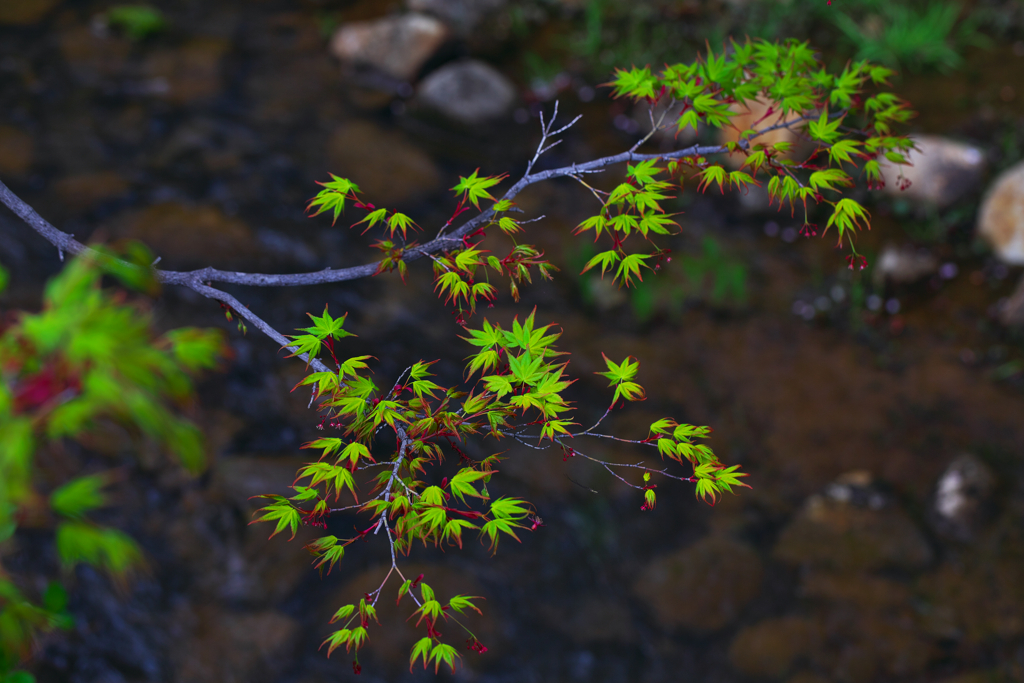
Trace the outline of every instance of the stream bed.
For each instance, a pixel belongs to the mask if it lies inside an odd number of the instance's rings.
[[[874,267],[888,244],[907,245],[935,263],[934,272],[908,283],[849,270],[830,238],[804,239],[790,214],[690,186],[680,203],[673,262],[635,294],[577,274],[589,251],[570,231],[597,206],[589,191],[567,180],[533,186],[516,200],[527,217],[546,216],[527,233],[563,270],[513,303],[506,295],[476,315],[506,324],[536,307],[538,321],[560,326],[581,423],[593,423],[608,402],[601,357],[636,356],[648,399],[611,414],[609,432],[640,439],[661,416],[714,427],[710,444],[726,464],[742,463],[753,487],[708,508],[684,484],[661,484],[655,511],[641,511],[641,496],[603,472],[562,454],[483,442],[465,446],[472,457],[507,450],[491,495],[521,496],[534,503],[545,525],[490,554],[473,540],[462,550],[413,549],[407,576],[423,572],[437,593],[483,595],[484,615],[470,620],[488,652],[465,652],[463,666],[438,678],[484,683],[666,681],[1024,681],[1024,333],[998,321],[997,304],[1011,296],[1022,269],[1003,264],[971,234],[984,189],[1024,154],[1024,37],[1006,33],[986,49],[968,48],[964,67],[949,75],[906,76],[895,88],[921,113],[909,130],[968,142],[984,153],[988,165],[955,203],[936,213],[894,197],[867,198],[874,225],[857,243]],[[374,204],[402,209],[423,226],[443,226],[456,204],[446,189],[479,166],[483,174],[522,173],[538,139],[539,112],[584,117],[540,163],[549,168],[624,151],[634,142],[646,116],[611,100],[586,69],[544,75],[525,55],[546,59],[562,22],[579,21],[580,3],[565,2],[564,18],[543,23],[526,10],[559,3],[477,3],[496,18],[486,32],[451,23],[452,38],[419,67],[418,76],[469,56],[491,62],[515,88],[515,100],[501,119],[466,128],[423,110],[408,83],[378,80],[340,65],[327,46],[337,26],[399,12],[402,2],[158,1],[168,26],[153,38],[134,42],[98,19],[113,3],[88,0],[17,0],[18,9],[0,9],[0,178],[51,222],[80,240],[134,237],[149,243],[169,270],[209,266],[252,272],[304,272],[370,262],[369,235],[305,215],[305,205],[329,172],[355,179]],[[259,494],[286,492],[320,421],[302,392],[289,393],[305,370],[253,330],[241,336],[216,303],[170,288],[153,304],[159,327],[218,326],[228,330],[235,358],[227,371],[202,382],[197,417],[210,443],[210,469],[192,480],[118,426],[97,429],[83,444],[51,447],[85,472],[122,465],[132,473],[101,520],[128,530],[146,550],[150,569],[125,589],[82,567],[71,582],[75,629],[46,638],[31,668],[40,682],[322,683],[357,679],[344,652],[320,652],[334,610],[376,587],[388,558],[384,544],[359,544],[331,574],[319,577],[301,546],[316,536],[305,527],[291,543],[249,523]],[[346,355],[373,354],[375,379],[384,386],[416,360],[435,360],[440,384],[459,382],[469,348],[421,261],[403,284],[396,274],[339,285],[289,289],[224,287],[283,334],[307,324],[306,312],[348,312]],[[38,309],[43,282],[62,267],[54,250],[6,210],[0,213],[0,260],[12,273],[3,308]],[[408,668],[408,652],[418,634],[386,598],[361,661],[366,681],[427,680],[434,672]],[[10,567],[54,572],[52,537],[45,529],[19,532]],[[702,11],[703,3],[678,3],[675,22]],[[337,517],[330,533],[347,534],[357,518]],[[615,458],[616,450],[597,442],[588,453]],[[425,9],[459,3],[419,2]]]

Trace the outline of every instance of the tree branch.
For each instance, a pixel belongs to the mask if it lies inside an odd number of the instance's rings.
[[[304,286],[354,280],[372,276],[378,272],[378,263],[371,263],[339,270],[325,269],[317,272],[288,274],[266,274],[225,271],[209,267],[185,272],[153,269],[160,283],[184,286],[206,297],[227,304],[239,315],[269,337],[294,353],[297,349],[287,339],[231,295],[210,286],[212,282],[268,287],[285,286]],[[542,121],[542,138],[535,154],[529,162],[524,176],[504,193],[502,200],[511,200],[531,184],[566,176],[580,181],[580,174],[597,172],[606,167],[625,162],[635,162],[653,159],[676,159],[728,152],[725,146],[701,146],[697,145],[667,153],[639,154],[634,151],[637,145],[628,151],[579,164],[532,173],[533,166],[540,156],[554,145],[546,145],[547,140],[571,127],[579,118],[556,130],[552,130],[557,111],[557,105],[549,121]],[[95,251],[56,228],[0,181],[0,201],[58,249],[62,261],[65,251],[73,255]],[[488,209],[464,223],[451,234],[441,236],[425,244],[407,249],[403,256],[404,261],[411,262],[451,248],[452,244],[490,221],[494,214],[493,209]],[[776,128],[792,126],[811,117],[805,116],[793,121],[777,124],[758,132],[751,139]],[[310,360],[307,354],[300,354],[299,358],[320,371],[329,371],[328,367],[315,358]],[[741,148],[749,149],[749,141],[742,141]]]

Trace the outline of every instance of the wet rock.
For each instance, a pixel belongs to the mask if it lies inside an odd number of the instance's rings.
[[[941,683],[991,683],[1012,680],[1005,676],[1005,674],[998,669],[983,669],[959,674],[955,676],[941,679]]]
[[[991,247],[999,258],[1006,263],[1016,265],[1024,265],[1024,162],[1020,162],[1002,173],[995,181],[985,195],[979,210],[977,232]]]
[[[0,4],[0,25],[31,25],[42,21],[50,11],[59,4],[60,0],[10,0]]]
[[[478,60],[467,59],[448,64],[429,74],[418,88],[417,99],[422,106],[437,111],[453,121],[472,126],[502,117],[508,113],[517,98],[515,88],[507,78],[491,66]]]
[[[300,625],[296,620],[282,613],[270,610],[246,613],[225,613],[215,605],[202,605],[194,608],[184,607],[175,616],[173,626],[175,644],[171,653],[176,673],[176,680],[198,683],[259,683],[273,681],[282,673],[282,667],[292,658],[300,636]]]
[[[46,160],[64,170],[66,174],[80,174],[95,173],[96,169],[108,166],[112,151],[101,137],[98,122],[85,107],[76,107],[63,114],[48,131],[44,139],[36,141],[46,152]]]
[[[109,141],[132,147],[141,147],[149,128],[150,119],[146,107],[139,103],[135,103],[127,106],[110,116],[104,117],[100,124],[103,137]]]
[[[142,87],[149,94],[157,96],[175,104],[184,104],[212,97],[221,90],[221,60],[230,47],[230,42],[224,39],[205,37],[194,39],[174,50],[156,50],[146,60],[142,68],[148,80]]]
[[[117,236],[142,240],[162,259],[161,267],[196,267],[209,266],[221,268],[239,267],[248,262],[259,253],[252,230],[239,219],[226,216],[220,209],[210,206],[191,206],[175,203],[160,203],[128,214],[117,221],[114,230]]]
[[[259,499],[251,499],[262,494],[291,495],[295,493],[289,488],[295,480],[297,471],[308,459],[293,455],[279,456],[242,456],[237,455],[219,459],[215,464],[213,470],[213,486],[228,500],[242,510],[252,510],[262,505]]]
[[[645,604],[664,628],[680,627],[697,632],[712,632],[722,629],[734,621],[742,610],[759,592],[762,575],[762,563],[755,550],[744,544],[724,537],[709,537],[666,557],[656,560],[643,569],[632,590]]]
[[[945,625],[949,632],[946,636],[972,643],[980,643],[996,639],[1008,640],[1018,638],[1024,633],[1024,561],[1019,557],[998,557],[972,556],[967,559],[967,566],[957,566],[951,563],[945,564],[934,573],[923,578],[920,583],[921,596],[925,599],[924,608],[944,615]]]
[[[801,596],[835,607],[839,605],[847,605],[855,609],[860,613],[877,613],[902,609],[907,606],[912,596],[910,589],[904,584],[891,579],[870,575],[845,572],[839,573],[812,571],[802,577],[799,592]]]
[[[216,462],[227,449],[235,438],[245,428],[245,422],[232,412],[218,408],[207,408],[202,413],[197,422],[203,432],[206,442],[206,446],[211,463]],[[236,346],[240,340],[235,339]]]
[[[863,683],[883,679],[907,680],[919,677],[927,670],[930,661],[940,655],[929,639],[918,632],[913,623],[903,619],[896,619],[880,614],[862,615],[847,624],[841,617],[827,635],[836,643],[835,649],[826,652],[818,662],[819,666],[832,668],[832,679],[854,683]]]
[[[900,247],[890,244],[884,247],[878,259],[872,276],[877,287],[889,282],[895,284],[907,284],[915,282],[936,272],[939,266],[938,259],[927,249],[916,249],[911,244]]]
[[[901,679],[923,673],[931,660],[938,654],[931,643],[932,635],[921,628],[918,608],[910,586],[893,579],[849,572],[830,572],[813,569],[802,574],[799,593],[810,612],[815,631],[800,653],[816,670],[831,672],[830,680],[851,681],[868,681],[894,676]]]
[[[979,184],[985,165],[985,156],[978,148],[937,136],[920,135],[911,137],[918,149],[905,154],[912,166],[898,166],[884,159],[878,160],[886,183],[883,190],[886,194],[913,202],[932,205],[942,208],[950,205],[972,190]],[[907,189],[901,191],[898,177],[902,171],[903,177],[912,183]]]
[[[787,679],[787,683],[831,683],[828,678],[809,671],[802,671]]]
[[[314,266],[318,261],[318,256],[305,242],[283,235],[278,232],[267,229],[257,230],[257,239],[266,251],[273,253],[279,259],[297,263],[307,268]]]
[[[127,585],[117,585],[91,566],[80,565],[74,573],[71,609],[78,627],[61,638],[44,640],[42,658],[51,672],[49,679],[61,681],[113,681],[137,680],[156,681],[167,680],[167,615],[154,607],[162,589],[157,582],[144,577]]]
[[[784,119],[776,107],[772,114],[764,118],[772,103],[763,99],[747,101],[743,107],[735,103],[730,109],[738,114],[731,119],[731,125],[717,130],[718,144],[724,145],[730,142],[738,142],[742,132],[756,126],[758,130],[800,118],[797,114],[791,113]],[[750,140],[751,147],[760,144],[767,146],[782,142],[795,143],[789,154],[777,156],[779,158],[792,158],[797,151],[801,141],[799,134],[800,125],[790,128],[780,128],[758,136]],[[723,160],[726,165],[737,170],[748,158],[742,151],[726,154]]]
[[[211,582],[211,587],[216,587],[218,596],[228,601],[236,601],[255,606],[273,606],[288,598],[303,582],[319,580],[319,575],[313,565],[314,558],[303,547],[325,533],[318,533],[313,529],[305,528],[298,530],[294,539],[283,532],[272,539],[268,539],[274,528],[269,524],[257,524],[246,527],[243,544],[231,548],[224,564],[208,576],[217,576],[216,582]]]
[[[31,166],[33,159],[34,146],[31,136],[27,133],[11,126],[0,125],[0,172],[6,176],[19,176],[25,173]]]
[[[870,476],[859,471],[838,478],[824,493],[811,496],[795,519],[781,533],[773,555],[785,563],[852,571],[891,567],[903,569],[919,569],[929,564],[932,558],[931,549],[912,521],[881,494],[871,486]]]
[[[391,208],[396,204],[420,198],[437,188],[440,182],[440,174],[430,157],[400,133],[385,130],[367,121],[349,121],[338,128],[331,136],[328,143],[328,156],[332,165],[331,172],[352,179],[363,191],[363,198],[376,205]]]
[[[605,642],[623,643],[634,642],[636,637],[632,622],[632,616],[627,605],[608,597],[589,597],[572,603],[571,607],[559,608],[549,604],[542,606],[541,613],[547,623],[554,629],[561,632],[578,645]]]
[[[462,37],[470,37],[481,25],[485,19],[505,6],[507,0],[408,0],[407,7],[414,12],[429,14],[436,17],[442,21],[458,35]]]
[[[412,13],[370,21],[349,23],[340,27],[333,36],[330,45],[331,54],[343,61],[372,67],[403,82],[413,80],[426,62],[448,38],[448,30],[443,23],[432,17],[423,14]]]
[[[77,212],[87,211],[106,201],[120,196],[126,193],[129,188],[128,182],[117,173],[112,171],[79,174],[63,178],[54,183],[54,189],[61,202],[71,210]]]
[[[338,67],[334,59],[325,53],[320,21],[313,12],[285,12],[269,17],[266,23],[255,22],[246,30],[245,45],[257,53],[250,56],[244,88],[246,97],[251,104],[250,114],[257,120],[278,125],[290,125],[308,116],[311,110],[316,110],[321,120],[337,120],[331,109],[340,97],[337,86],[338,78]]]
[[[969,541],[973,539],[987,518],[995,485],[995,478],[989,467],[973,454],[963,454],[955,459],[942,474],[937,483],[931,513],[931,517],[936,530],[942,535],[961,541]]]
[[[188,567],[192,592],[207,599],[223,600],[252,607],[271,607],[290,596],[303,581],[315,579],[310,556],[302,547],[320,535],[314,528],[299,526],[293,539],[288,529],[270,538],[275,524],[249,524],[255,511],[268,502],[255,496],[271,494],[288,496],[294,493],[290,488],[303,461],[293,457],[235,457],[221,458],[213,464],[209,488],[202,491],[190,491],[173,521],[166,525],[166,545],[178,560]]]
[[[462,672],[471,680],[473,667],[482,668],[498,660],[504,647],[497,601],[488,599],[488,594],[470,574],[462,570],[441,565],[406,564],[399,560],[399,567],[404,577],[412,580],[423,573],[422,582],[430,586],[438,600],[445,604],[455,595],[484,596],[484,600],[474,601],[481,609],[482,615],[470,610],[457,618],[489,649],[485,654],[467,653],[459,638],[465,638],[463,630],[451,622],[439,624],[439,629],[445,634],[446,640],[458,646],[464,655]],[[407,596],[396,606],[397,593],[403,579],[392,574],[376,605],[380,625],[372,621],[369,627],[369,644],[359,655],[366,669],[380,672],[392,680],[409,671],[409,653],[414,643],[426,634],[426,623],[416,626],[416,619],[407,620],[417,607]],[[325,626],[336,610],[347,604],[356,604],[367,593],[377,589],[388,572],[389,566],[377,566],[354,576],[329,599],[325,601],[317,617]]]
[[[729,655],[733,666],[744,675],[779,680],[791,671],[799,658],[819,646],[820,635],[819,626],[811,619],[794,615],[765,620],[741,629],[730,646]]]
[[[583,280],[582,284],[585,289],[585,293],[596,308],[601,311],[609,311],[628,302],[628,295],[623,288],[618,286],[613,282],[611,277],[603,277],[593,276]]]
[[[87,85],[94,86],[105,80],[111,79],[120,75],[124,69],[131,50],[131,44],[128,40],[116,37],[105,37],[95,32],[88,26],[76,25],[62,30],[59,35],[60,49],[74,76]]]

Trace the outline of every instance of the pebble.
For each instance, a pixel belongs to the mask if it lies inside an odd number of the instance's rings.
[[[410,13],[370,21],[349,23],[342,26],[334,33],[330,45],[330,53],[343,61],[372,67],[400,80],[412,81],[426,62],[448,38],[450,32],[441,21],[425,14]]]
[[[516,90],[512,83],[495,68],[479,60],[465,59],[445,65],[427,76],[420,85],[417,95],[419,103],[425,107],[436,111],[456,122],[470,126],[481,124],[508,115],[516,99]]]
[[[931,548],[909,517],[899,509],[875,487],[868,472],[856,471],[843,475],[827,486],[822,493],[813,495],[806,501],[801,511],[781,532],[774,552],[775,558],[788,564],[854,571],[884,568],[918,569],[928,565],[932,558]]]
[[[998,258],[1010,265],[1024,265],[1024,162],[1019,162],[1002,173],[994,182],[985,195],[978,216],[977,233],[993,250]]]
[[[759,593],[763,574],[762,563],[756,551],[749,546],[726,537],[710,536],[672,554],[654,561],[641,571],[632,591],[646,604],[663,628],[681,627],[696,632],[713,632],[724,628],[735,621],[743,609]]]
[[[939,268],[939,261],[928,249],[917,249],[910,245],[897,246],[890,243],[884,247],[878,259],[873,275],[874,284],[877,288],[887,282],[895,284],[907,284],[915,282],[936,272]]]
[[[986,519],[995,484],[995,478],[989,467],[975,455],[967,453],[954,459],[940,477],[936,485],[932,510],[932,519],[937,532],[958,541],[969,541],[973,539]]]
[[[979,185],[985,166],[985,157],[982,151],[976,147],[937,136],[919,135],[910,137],[918,149],[906,152],[905,156],[913,166],[898,166],[881,157],[879,162],[885,184],[882,191],[888,195],[920,204],[927,204],[942,208],[951,205]],[[900,174],[912,184],[901,191],[898,178]]]

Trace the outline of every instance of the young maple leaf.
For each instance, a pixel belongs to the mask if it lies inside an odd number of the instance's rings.
[[[355,199],[355,193],[360,191],[359,186],[347,179],[330,174],[333,180],[325,183],[316,182],[324,188],[311,200],[306,209],[307,212],[318,206],[317,211],[310,216],[316,216],[325,211],[333,211],[332,225],[334,225],[340,215],[344,211],[346,199]]]
[[[317,317],[310,313],[306,313],[314,321],[314,326],[307,328],[298,328],[302,331],[317,336],[322,339],[329,335],[336,339],[339,339],[353,335],[342,328],[347,317],[347,313],[339,318],[333,318],[329,315],[327,305],[325,305],[323,316]]]
[[[458,195],[464,195],[478,210],[480,199],[485,198],[496,201],[487,189],[496,185],[502,181],[508,175],[478,177],[479,167],[468,177],[464,177],[460,176],[460,182],[451,189]]]

